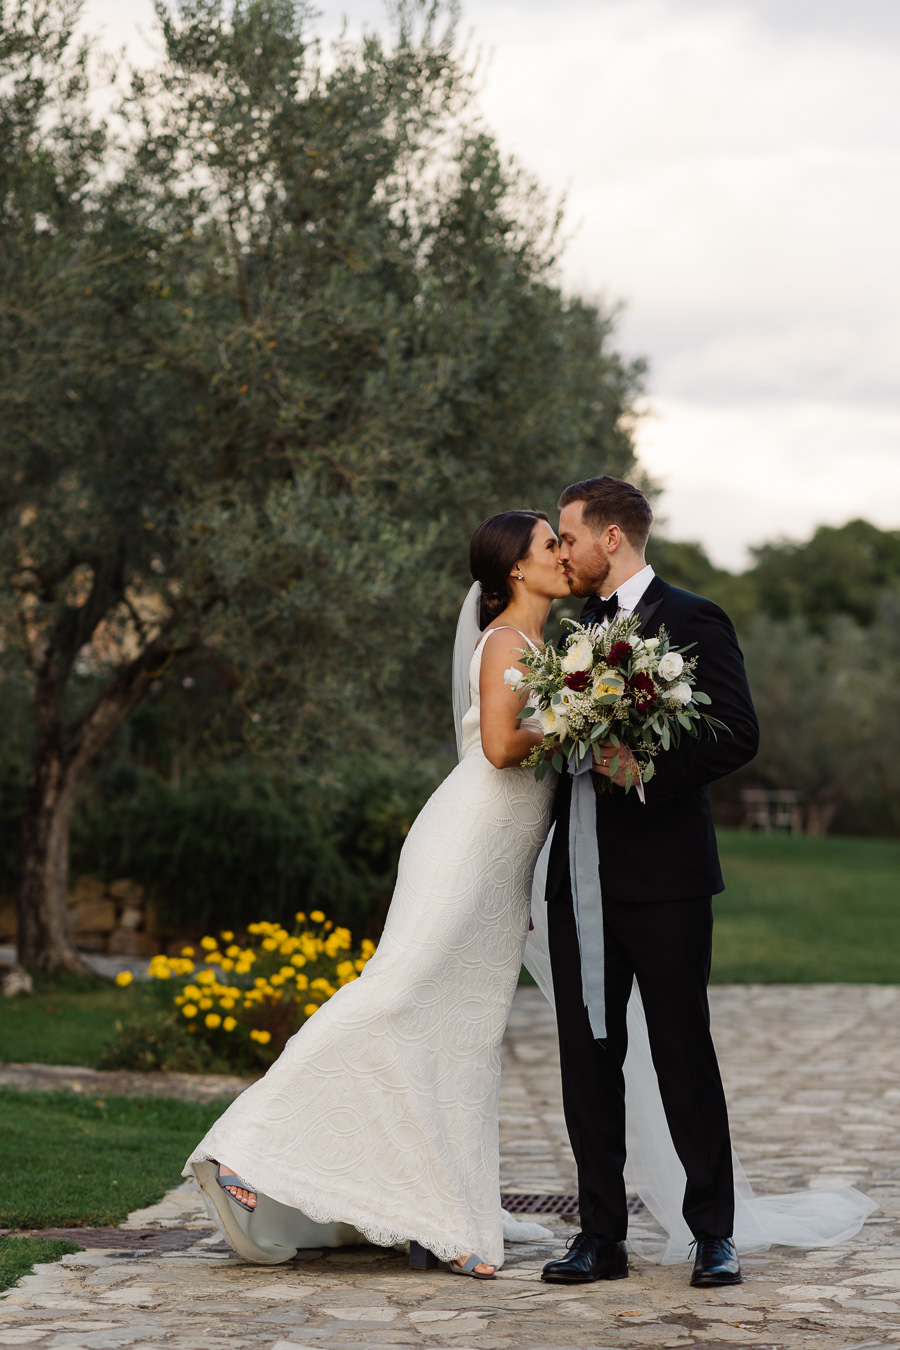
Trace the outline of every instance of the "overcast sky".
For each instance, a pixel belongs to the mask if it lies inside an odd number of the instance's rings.
[[[900,0],[553,0],[468,0],[462,24],[489,57],[480,103],[499,141],[554,193],[566,192],[568,244],[561,269],[566,289],[626,306],[617,333],[621,349],[649,358],[648,411],[637,434],[641,461],[666,488],[657,509],[672,537],[698,539],[721,566],[742,567],[748,546],[779,536],[806,537],[816,525],[864,516],[887,528],[900,524]],[[86,0],[86,22],[139,55],[138,27],[153,31],[151,0]],[[319,32],[327,37],[346,16],[351,26],[385,27],[381,0],[320,0]]]

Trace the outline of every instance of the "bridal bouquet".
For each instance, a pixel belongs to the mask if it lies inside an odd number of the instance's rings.
[[[626,791],[638,777],[645,783],[653,777],[655,754],[679,743],[683,731],[697,737],[704,722],[714,731],[725,725],[699,709],[711,701],[695,684],[696,656],[686,659],[687,648],[675,648],[663,627],[654,638],[639,635],[640,617],[632,615],[612,620],[606,627],[563,620],[571,630],[561,651],[550,645],[523,653],[521,660],[529,672],[527,676],[513,666],[503,676],[512,689],[529,691],[529,705],[518,715],[523,718],[537,712],[545,737],[523,763],[542,778],[550,765],[562,772],[564,759],[577,764],[591,753],[598,764],[601,760],[600,742],[611,742],[616,751],[609,765],[611,778],[618,772],[620,748],[630,749],[638,770],[628,769]]]

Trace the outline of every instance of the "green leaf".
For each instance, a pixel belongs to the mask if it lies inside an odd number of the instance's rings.
[[[552,757],[552,766],[558,773],[562,773],[564,768],[564,761],[562,756],[557,750]]]
[[[692,695],[693,702],[707,705],[711,704],[711,699],[704,691],[695,689]]]

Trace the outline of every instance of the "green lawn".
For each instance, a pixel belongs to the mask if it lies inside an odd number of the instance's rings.
[[[900,841],[841,837],[812,838],[719,831],[719,837],[726,892],[715,900],[716,920],[712,978],[715,983],[895,983],[900,982]]]
[[[156,1202],[178,1181],[184,1161],[223,1109],[223,1103],[201,1104],[155,1098],[108,1097],[104,1099],[63,1092],[28,1093],[0,1088],[0,1135],[3,1139],[3,1185],[0,1194],[0,1228],[17,1229],[116,1225],[134,1210]]]
[[[158,1009],[160,1004],[156,981],[121,988],[104,981],[65,976],[55,979],[39,976],[34,995],[4,999],[0,1029],[0,1063],[46,1063],[95,1067],[104,1048],[115,1036],[117,1022],[137,1021]]]

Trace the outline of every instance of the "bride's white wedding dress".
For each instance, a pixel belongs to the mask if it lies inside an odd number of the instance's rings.
[[[386,1245],[413,1239],[446,1260],[476,1254],[496,1267],[503,1263],[503,1225],[499,1196],[498,1098],[500,1046],[518,976],[528,926],[533,868],[548,829],[553,779],[536,782],[531,769],[497,769],[483,756],[480,733],[479,676],[485,633],[469,664],[469,707],[462,720],[461,760],[418,815],[402,848],[396,887],[382,939],[359,979],[337,991],[294,1036],[266,1075],[234,1101],[193,1152],[184,1173],[194,1172],[230,1244],[247,1259],[269,1263],[290,1259],[298,1248],[367,1240]],[[252,1216],[234,1205],[215,1183],[213,1160],[226,1164],[259,1194]],[[546,1232],[531,1225],[517,1235],[527,1237]]]
[[[249,1261],[275,1263],[290,1259],[298,1249],[370,1241],[388,1246],[413,1239],[447,1261],[474,1253],[495,1266],[503,1264],[503,1237],[522,1240],[551,1235],[537,1225],[517,1224],[500,1210],[498,1117],[499,1050],[522,958],[552,1003],[543,884],[553,775],[538,783],[529,769],[494,769],[481,748],[479,678],[483,641],[474,623],[478,592],[474,586],[462,609],[454,659],[454,697],[461,760],[417,817],[401,852],[396,888],[382,939],[360,978],[334,994],[289,1042],[275,1065],[228,1108],[193,1152],[183,1172],[198,1179],[209,1208],[232,1247]],[[681,1214],[685,1177],[670,1138],[656,1082],[639,994],[635,988],[629,1007],[629,1050],[625,1067],[628,1138],[627,1180],[662,1230],[644,1232],[640,1219],[630,1225],[629,1243],[641,1256],[664,1263],[687,1260],[692,1237]],[[876,1205],[850,1186],[755,1198],[736,1157],[735,1241],[742,1253],[775,1245],[829,1246],[852,1236]],[[244,1212],[215,1184],[215,1159],[229,1167],[258,1194],[256,1211]],[[536,924],[525,945],[530,909]]]

